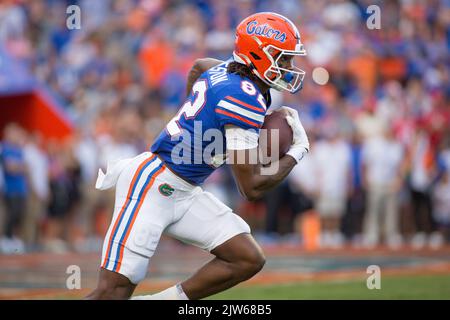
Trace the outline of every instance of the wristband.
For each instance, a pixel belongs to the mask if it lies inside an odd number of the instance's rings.
[[[306,148],[302,146],[294,146],[289,149],[289,150],[286,154],[286,155],[290,155],[292,157],[296,160],[297,164],[300,162],[307,152],[308,152]]]

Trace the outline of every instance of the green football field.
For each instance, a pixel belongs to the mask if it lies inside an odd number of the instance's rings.
[[[283,299],[287,300],[360,299],[443,299],[450,300],[450,247],[437,251],[403,251],[393,252],[380,250],[376,251],[353,251],[306,253],[280,248],[275,248],[267,253],[267,262],[264,270],[250,280],[244,282],[236,287],[211,297],[209,299],[237,300],[241,299],[270,300]],[[94,289],[98,280],[98,254],[62,254],[37,253],[28,255],[0,256],[0,299],[81,299]],[[188,277],[211,257],[202,251],[183,249],[173,255],[173,247],[168,247],[165,251],[161,251],[154,258],[150,274],[138,287],[135,295],[152,294],[163,290]],[[79,265],[82,272],[80,291],[67,289],[67,268],[71,265]],[[366,283],[371,277],[367,270],[372,264],[380,267],[381,289],[368,289]]]
[[[239,286],[216,295],[209,299],[222,299],[226,300],[243,299],[309,299],[446,299],[450,299],[450,275],[415,275],[413,276],[383,276],[381,280],[381,288],[369,290],[364,279],[347,281],[335,281],[305,282],[282,285],[267,285]]]

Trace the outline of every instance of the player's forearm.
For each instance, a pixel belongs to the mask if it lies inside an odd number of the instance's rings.
[[[278,166],[277,170],[274,174],[270,171],[274,169],[272,169],[261,167],[257,168],[257,173],[254,175],[252,177],[248,184],[244,194],[247,199],[251,201],[259,199],[264,196],[265,193],[271,190],[280,184],[286,177],[291,171],[297,163],[292,157],[287,155],[280,159],[277,164],[272,164],[272,168]]]

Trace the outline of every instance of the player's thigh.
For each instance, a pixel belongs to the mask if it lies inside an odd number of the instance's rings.
[[[211,251],[228,240],[239,234],[250,234],[250,228],[246,222],[240,217],[232,212],[232,209],[224,204],[209,192],[200,192],[192,198],[189,208],[179,220],[173,223],[166,228],[165,233],[178,239],[186,243],[191,244],[208,251]]]

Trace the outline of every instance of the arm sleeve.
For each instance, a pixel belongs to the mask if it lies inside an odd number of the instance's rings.
[[[240,150],[253,149],[257,147],[258,145],[259,133],[254,129],[245,129],[232,125],[225,127],[226,145],[228,150]]]

